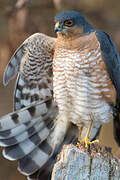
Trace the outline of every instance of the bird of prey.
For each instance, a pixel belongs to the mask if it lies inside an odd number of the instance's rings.
[[[49,173],[51,172],[57,154],[61,149],[63,144],[76,143],[77,139],[84,142],[86,147],[92,141],[97,142],[96,138],[99,134],[100,129],[103,124],[113,120],[114,122],[114,133],[116,141],[120,147],[120,141],[119,137],[120,127],[119,111],[120,105],[120,60],[118,52],[115,45],[108,34],[100,30],[97,30],[91,25],[87,21],[81,13],[74,11],[65,11],[55,15],[55,31],[57,35],[57,38],[50,37],[46,35],[39,33],[34,34],[24,41],[14,54],[6,68],[3,81],[4,85],[7,85],[9,81],[17,75],[17,77],[14,94],[14,112],[1,117],[0,122],[0,146],[4,147],[3,152],[3,156],[10,160],[18,160],[19,164],[18,169],[22,174],[26,175],[28,179],[50,179]]]

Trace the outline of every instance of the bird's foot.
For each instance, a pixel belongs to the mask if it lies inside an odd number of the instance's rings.
[[[89,141],[88,137],[86,137],[82,140],[79,140],[78,144],[77,142],[77,146],[78,148],[80,144],[83,143],[84,143],[86,148],[87,148],[89,144],[98,143],[99,143],[99,140],[98,139],[93,141]]]

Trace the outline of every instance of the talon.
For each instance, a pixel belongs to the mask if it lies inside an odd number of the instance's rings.
[[[98,139],[93,141],[89,141],[87,137],[86,136],[83,140],[79,140],[79,141],[76,146],[79,147],[79,145],[83,142],[84,143],[86,148],[87,148],[89,144],[98,143],[99,143],[99,140]]]
[[[88,144],[99,143],[99,140],[98,139],[93,141],[89,141],[87,137],[86,139],[82,141],[85,143],[85,146],[87,149],[88,145]]]

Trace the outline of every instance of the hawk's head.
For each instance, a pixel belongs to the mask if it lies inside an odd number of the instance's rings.
[[[81,13],[74,11],[65,11],[60,13],[55,16],[55,32],[58,34],[69,37],[77,35],[83,35],[87,33],[89,33],[95,29],[90,25],[88,23],[85,19],[84,17]]]

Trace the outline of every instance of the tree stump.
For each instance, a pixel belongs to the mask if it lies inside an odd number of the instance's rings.
[[[92,144],[87,148],[85,148],[83,144],[78,147],[77,147],[73,145],[64,145],[63,149],[62,151],[58,157],[56,164],[54,166],[52,174],[52,179],[50,180],[120,180],[120,161],[112,155],[111,150],[110,148],[106,147],[101,147],[100,145],[96,144]]]

